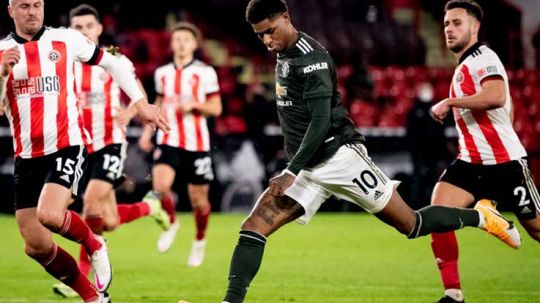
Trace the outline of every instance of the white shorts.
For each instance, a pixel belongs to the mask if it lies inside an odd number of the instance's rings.
[[[300,224],[307,224],[324,202],[332,195],[356,204],[370,213],[376,213],[382,210],[390,200],[394,189],[400,182],[389,180],[368,156],[366,148],[361,143],[350,143],[341,146],[331,158],[310,169],[303,169],[297,176],[294,183],[284,193],[300,204],[305,209],[305,214],[297,219]]]

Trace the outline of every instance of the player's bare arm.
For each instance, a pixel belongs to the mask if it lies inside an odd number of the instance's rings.
[[[3,101],[5,92],[5,88],[8,76],[10,75],[13,66],[19,62],[20,56],[20,52],[16,46],[5,51],[2,55],[2,62],[0,74],[0,100]],[[3,102],[0,102],[0,115],[3,115],[4,111],[4,106]]]
[[[104,68],[120,86],[125,93],[129,96],[137,111],[139,117],[144,123],[149,125],[152,129],[159,128],[166,132],[168,132],[170,128],[165,118],[160,113],[159,107],[148,103],[147,99],[143,92],[139,89],[134,74],[125,72],[131,68],[123,61],[112,55],[107,52],[103,52],[103,55],[98,65]]]
[[[497,77],[498,78],[492,78],[482,82],[482,91],[474,95],[460,98],[448,98],[441,101],[432,107],[431,112],[433,117],[440,122],[447,116],[452,107],[464,108],[474,110],[490,110],[504,106],[506,99],[506,90],[504,82],[502,79]]]
[[[222,106],[221,97],[217,94],[212,96],[211,96],[203,103],[196,101],[189,102],[180,104],[179,108],[182,112],[187,113],[196,111],[205,116],[211,116],[216,117],[220,115],[222,111]]]
[[[506,90],[504,80],[499,77],[484,80],[482,83],[482,90],[478,93],[474,95],[461,98],[450,98],[448,102],[451,107],[467,108],[473,110],[490,110],[504,106],[506,99]]]
[[[154,130],[151,126],[147,125],[143,126],[143,130],[138,142],[139,146],[143,151],[148,152],[152,151],[154,147],[151,141],[154,131]],[[159,95],[155,98],[154,105],[155,105],[159,108],[160,107],[163,100],[163,96]]]
[[[2,57],[2,64],[0,76],[5,77],[9,76],[12,70],[12,67],[19,62],[20,58],[20,53],[17,47],[15,46],[3,52]]]
[[[138,113],[137,109],[133,103],[132,103],[126,108],[120,108],[117,113],[115,117],[115,118],[119,124],[124,126],[128,125],[130,120],[134,118]],[[140,90],[144,93],[145,97],[147,97],[147,95],[142,84],[139,79],[137,79],[137,83]]]
[[[311,117],[311,121],[308,127],[299,149],[292,159],[287,169],[283,171],[280,175],[271,179],[269,185],[271,194],[275,196],[283,196],[286,189],[290,187],[294,182],[296,176],[306,164],[323,142],[328,132],[330,125],[330,98],[323,98],[307,102]]]
[[[137,109],[139,118],[146,124],[150,126],[153,129],[159,128],[165,132],[168,132],[170,129],[169,125],[165,118],[160,114],[160,109],[156,106],[148,103],[145,97],[144,99],[137,100],[134,105]]]

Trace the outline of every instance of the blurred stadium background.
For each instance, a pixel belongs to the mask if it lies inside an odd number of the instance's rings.
[[[444,0],[301,0],[289,0],[294,24],[326,45],[338,65],[340,91],[352,118],[368,139],[367,145],[374,159],[389,176],[402,180],[400,190],[415,209],[428,203],[431,189],[438,175],[456,153],[456,135],[451,121],[441,128],[424,116],[426,108],[417,98],[428,98],[431,89],[434,102],[447,96],[454,63],[453,55],[445,49],[442,24]],[[216,180],[212,185],[211,201],[214,210],[248,210],[270,176],[281,170],[285,164],[281,138],[274,103],[273,69],[275,60],[263,47],[244,20],[245,0],[153,1],[149,2],[117,1],[86,1],[100,11],[105,30],[102,45],[115,45],[135,63],[138,75],[144,84],[150,99],[154,99],[153,71],[170,59],[167,29],[180,20],[192,21],[204,32],[204,42],[198,56],[217,68],[224,107],[222,116],[212,121],[213,157]],[[540,182],[540,122],[537,118],[540,112],[540,0],[479,0],[486,14],[482,28],[481,41],[491,46],[500,56],[508,71],[515,110],[515,127],[529,153],[533,173]],[[126,171],[130,179],[119,191],[120,201],[137,201],[147,189],[151,156],[140,151],[136,143],[140,128],[135,120],[129,129],[130,143]],[[11,212],[13,156],[11,139],[7,120],[2,116],[0,123],[0,188],[4,198],[0,201],[0,212]],[[46,24],[52,26],[67,26],[69,9],[85,1],[50,1],[46,1]],[[5,36],[13,27],[6,9],[0,11],[0,35]],[[349,204],[331,202],[324,206],[324,210],[343,211],[358,210]],[[188,209],[183,182],[179,177],[177,190],[180,197],[179,210]]]

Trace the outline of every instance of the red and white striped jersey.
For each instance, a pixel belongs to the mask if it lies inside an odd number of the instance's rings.
[[[13,33],[0,42],[0,53],[17,45],[21,55],[19,63],[15,65],[7,81],[6,90],[6,113],[9,120],[13,137],[15,157],[32,158],[47,155],[69,146],[83,145],[92,141],[83,126],[83,119],[79,114],[77,98],[74,89],[74,72],[73,67],[75,61],[87,62],[94,64],[101,61],[102,51],[80,33],[72,29],[43,27],[33,38],[31,42]]]
[[[507,162],[526,156],[526,152],[513,128],[510,113],[512,107],[507,74],[503,65],[496,53],[486,46],[477,43],[466,51],[455,70],[450,89],[450,97],[464,97],[474,95],[482,90],[481,82],[490,77],[499,77],[503,79],[506,87],[506,101],[503,107],[485,111],[473,110],[457,107],[453,109],[456,126],[459,136],[459,147],[460,151],[458,158],[466,162],[489,165]]]
[[[92,138],[92,143],[88,144],[87,147],[89,153],[95,152],[108,145],[115,144],[120,144],[125,142],[125,128],[118,124],[114,118],[122,105],[120,100],[121,92],[120,88],[109,73],[99,66],[75,62],[75,71],[76,89],[84,119],[84,124],[85,128],[90,134]],[[134,74],[133,65],[127,57],[123,56],[117,57],[125,61],[131,66]]]
[[[157,143],[176,147],[190,151],[210,151],[210,143],[206,117],[198,113],[183,113],[177,109],[181,103],[194,101],[204,103],[210,95],[219,94],[219,86],[216,72],[212,67],[198,60],[195,60],[185,66],[181,67],[176,67],[173,62],[160,67],[155,71],[154,78],[157,93],[163,96],[161,107],[169,123],[171,128],[170,132],[166,134],[159,129],[157,136]]]

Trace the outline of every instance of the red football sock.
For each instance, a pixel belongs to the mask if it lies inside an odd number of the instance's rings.
[[[51,252],[47,257],[36,259],[45,269],[51,275],[70,287],[78,293],[85,302],[87,301],[96,300],[98,297],[98,293],[88,278],[81,273],[74,258],[68,253],[60,247],[55,244]]]
[[[72,211],[68,210],[65,214],[63,223],[59,233],[64,237],[70,240],[80,243],[85,246],[85,249],[91,254],[98,249],[101,248],[101,243],[92,232],[88,226],[77,213]]]
[[[132,204],[118,204],[117,208],[119,219],[119,224],[122,224],[131,222],[142,217],[148,216],[150,214],[150,210],[149,205],[145,202],[139,202]]]
[[[83,276],[88,277],[91,269],[91,266],[89,258],[86,250],[83,245],[80,245],[79,258],[78,265],[80,270],[83,275]]]
[[[101,235],[103,234],[104,226],[104,222],[103,217],[99,216],[85,216],[85,221],[88,226],[93,233],[97,235]]]
[[[461,289],[458,265],[458,260],[459,252],[457,240],[454,231],[441,233],[432,233],[432,249],[437,262],[443,283],[445,289]]]
[[[199,209],[195,209],[194,212],[193,212],[196,224],[196,240],[200,240],[204,239],[206,230],[208,225],[209,218],[211,211],[211,207],[209,206],[208,208],[203,210]]]
[[[162,196],[161,200],[161,204],[162,208],[166,211],[169,216],[171,225],[172,224],[176,221],[176,217],[174,201],[173,195],[170,193],[167,194]]]

